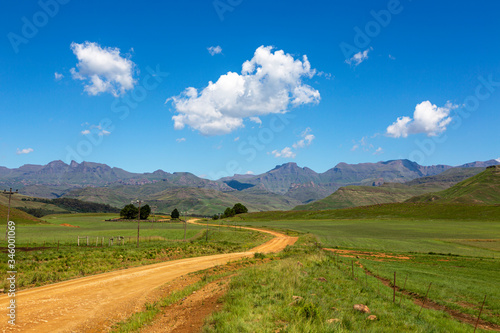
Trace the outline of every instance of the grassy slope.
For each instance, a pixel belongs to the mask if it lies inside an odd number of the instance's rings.
[[[346,208],[386,203],[402,202],[414,196],[433,191],[437,191],[443,189],[442,185],[437,184],[429,185],[431,184],[412,186],[408,186],[400,184],[384,184],[386,185],[376,187],[374,186],[352,186],[342,187],[328,197],[311,203],[306,205],[300,205],[294,208],[294,210],[320,210]]]
[[[500,204],[500,167],[498,166],[493,168],[488,168],[484,171],[474,176],[463,181],[448,189],[435,193],[418,196],[407,201],[411,202],[426,202],[449,203],[483,204]]]
[[[34,224],[45,223],[45,222],[35,217],[17,209],[11,207],[10,216],[10,220],[20,224]],[[8,207],[0,204],[0,225],[5,225],[7,221],[7,215]]]
[[[25,199],[32,198],[27,196],[19,194],[16,194],[11,197],[11,207],[19,208],[20,207],[49,210],[55,212],[65,212],[66,210],[57,206],[53,204],[50,204],[32,201],[24,201],[21,199]],[[8,206],[8,195],[0,195],[0,205]]]

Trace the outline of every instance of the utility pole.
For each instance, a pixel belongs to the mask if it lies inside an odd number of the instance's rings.
[[[187,224],[186,215],[185,217],[184,215],[184,242],[186,242],[186,236],[187,228]],[[185,216],[187,213],[187,210],[185,213]]]
[[[153,226],[155,221],[155,211],[157,207],[158,206],[152,206],[151,209],[152,207],[153,216],[152,225],[151,223],[151,227],[153,230]]]
[[[206,242],[208,242],[208,238],[209,226],[208,220],[207,218],[207,223],[206,238]]]
[[[142,201],[140,200],[135,200],[137,201],[135,202],[139,204],[138,217],[137,234],[137,247],[139,247],[140,228],[140,213],[141,205]],[[133,204],[134,204],[133,200],[132,203]]]
[[[11,187],[8,193],[5,189],[3,193],[9,195],[8,207],[7,218],[6,230],[5,239],[7,242],[8,234],[8,224],[10,220],[10,214],[11,200],[11,196],[18,193],[18,192],[17,188],[15,192],[12,191],[12,189]]]

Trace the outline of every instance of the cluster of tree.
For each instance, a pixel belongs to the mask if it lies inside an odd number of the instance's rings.
[[[86,213],[117,213],[121,210],[119,208],[113,207],[107,204],[103,204],[83,201],[81,200],[70,198],[42,199],[44,198],[22,198],[22,201],[28,201],[39,202],[48,204],[52,204],[61,208],[69,212]]]
[[[18,209],[38,218],[40,218],[47,215],[56,214],[68,214],[72,212],[70,211],[56,211],[48,209],[40,208],[17,207],[16,207]]]
[[[120,212],[120,217],[124,219],[137,219],[139,214],[139,208],[132,204],[127,204]],[[140,220],[144,220],[148,218],[151,212],[151,210],[150,206],[146,204],[146,205],[140,207]]]
[[[239,214],[246,213],[248,212],[248,210],[244,205],[240,203],[236,203],[232,208],[228,207],[226,208],[224,212],[220,217],[221,219],[224,218],[232,217]],[[215,214],[211,219],[215,220],[219,219],[219,215]]]

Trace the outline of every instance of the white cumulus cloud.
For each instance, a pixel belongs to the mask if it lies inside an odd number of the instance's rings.
[[[252,59],[243,63],[241,74],[230,72],[220,76],[215,83],[210,81],[206,87],[200,91],[192,87],[187,88],[181,95],[168,98],[167,102],[171,101],[176,113],[172,118],[174,122],[174,128],[178,130],[183,129],[186,125],[208,136],[227,134],[243,126],[243,120],[246,118],[263,116],[273,113],[285,113],[289,111],[289,107],[296,107],[304,104],[319,103],[320,99],[320,93],[303,82],[303,78],[312,78],[316,72],[311,66],[306,56],[299,60],[281,50],[273,52],[273,48],[261,46],[256,50]]]
[[[374,155],[379,155],[384,153],[384,152],[383,148],[379,147],[380,148],[377,148],[373,154]]]
[[[222,52],[222,48],[219,46],[212,46],[207,48],[208,52],[213,56],[217,54],[221,54]]]
[[[90,95],[97,95],[101,93],[107,92],[117,96],[124,93],[129,90],[133,89],[135,82],[133,77],[135,65],[131,60],[120,56],[120,48],[102,47],[96,43],[86,41],[85,43],[80,44],[73,42],[70,47],[78,60],[76,67],[70,70],[73,78],[80,80],[85,81],[84,90]]]
[[[63,74],[56,72],[55,71],[54,76],[55,80],[57,81],[61,80],[64,76]]]
[[[81,131],[82,136],[83,135],[87,135],[91,133],[90,130],[86,129],[86,130]]]
[[[282,151],[275,150],[270,153],[273,155],[277,158],[294,158],[296,157],[296,153],[292,151],[290,147],[286,147],[281,150]]]
[[[179,138],[175,140],[177,141],[175,142],[180,143],[184,142],[187,140],[184,138]]]
[[[450,111],[457,108],[459,106],[448,102],[442,107],[438,107],[429,101],[424,101],[416,106],[413,116],[413,118],[406,116],[400,117],[391,125],[387,127],[386,134],[391,137],[397,138],[402,137],[407,137],[408,135],[415,134],[424,133],[428,136],[435,136],[445,131],[447,126],[452,120],[450,116]]]
[[[345,60],[346,63],[350,65],[358,66],[360,64],[364,61],[368,59],[368,54],[373,48],[369,47],[371,48],[364,50],[366,51],[361,51],[355,54],[349,59]]]
[[[19,155],[24,154],[28,154],[34,151],[32,148],[19,149],[18,147],[16,154]]]

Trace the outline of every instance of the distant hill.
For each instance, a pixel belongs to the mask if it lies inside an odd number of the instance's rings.
[[[259,175],[237,175],[216,180],[208,180],[186,172],[177,172],[171,173],[160,170],[150,173],[133,173],[117,168],[98,163],[86,162],[78,163],[73,161],[69,164],[59,161],[54,161],[44,165],[27,165],[14,169],[0,167],[0,187],[18,189],[24,195],[51,199],[58,198],[70,198],[122,207],[133,199],[152,200],[160,208],[167,210],[183,205],[186,209],[198,214],[216,212],[237,202],[242,202],[252,211],[260,211],[272,209],[286,210],[302,204],[309,204],[327,197],[341,187],[352,186],[377,186],[388,182],[403,183],[424,177],[431,177],[449,172],[448,179],[441,178],[442,182],[448,184],[450,179],[458,181],[470,174],[468,170],[452,173],[452,167],[447,165],[423,166],[408,160],[392,160],[373,163],[347,164],[341,163],[322,173],[318,173],[306,167],[300,167],[295,163],[285,163]],[[366,191],[363,199],[359,188],[344,190],[343,203],[334,207],[342,207],[352,205],[386,202],[392,196],[394,200],[404,200],[409,195],[425,193],[413,189],[406,191],[395,188],[388,189],[384,184],[384,189]],[[495,159],[484,162],[473,162],[462,166],[466,169],[499,164]],[[436,188],[437,179],[431,178],[426,180],[419,180],[427,190],[439,190],[447,187]],[[194,199],[190,200],[176,198],[173,194],[183,194],[182,188]],[[359,196],[358,199],[348,199],[353,195]]]
[[[306,167],[302,168],[295,163],[288,163],[280,165],[269,171],[259,175],[236,175],[232,177],[225,177],[220,180],[237,190],[260,184],[270,192],[285,195],[300,201],[305,204],[328,196],[342,186],[357,185],[369,186],[378,185],[389,182],[404,183],[418,178],[435,176],[454,168],[452,166],[446,165],[422,166],[417,163],[407,160],[393,160],[384,162],[355,164],[339,163],[334,167],[322,173],[318,173]],[[463,168],[487,167],[491,165],[500,164],[496,159],[483,162],[472,162],[459,167]],[[471,173],[463,172],[464,175],[474,175]],[[457,175],[460,180],[464,179]]]
[[[479,167],[473,167],[469,168],[457,167],[445,171],[437,175],[418,178],[405,183],[386,183],[379,186],[352,186],[342,187],[332,194],[324,198],[305,205],[296,206],[293,210],[324,210],[363,206],[378,204],[402,202],[416,196],[439,191],[449,188],[457,183],[475,175],[485,170],[485,168]]]
[[[45,223],[45,222],[35,217],[15,208],[11,207],[10,214],[10,220],[20,224],[30,224]],[[5,227],[7,220],[7,213],[8,207],[0,204],[0,225],[4,225],[4,229],[0,229],[0,235],[5,235]]]
[[[408,200],[408,202],[456,203],[473,204],[484,204],[488,205],[495,204],[500,204],[500,166],[489,166],[486,170],[459,183],[445,190],[414,197]]]
[[[339,188],[336,192],[325,198],[306,205],[301,205],[297,206],[292,210],[321,210],[336,209],[371,205],[387,203],[402,202],[410,198],[420,194],[443,189],[439,186],[434,187],[424,186],[409,186],[401,184],[391,183],[380,186],[349,186]]]

